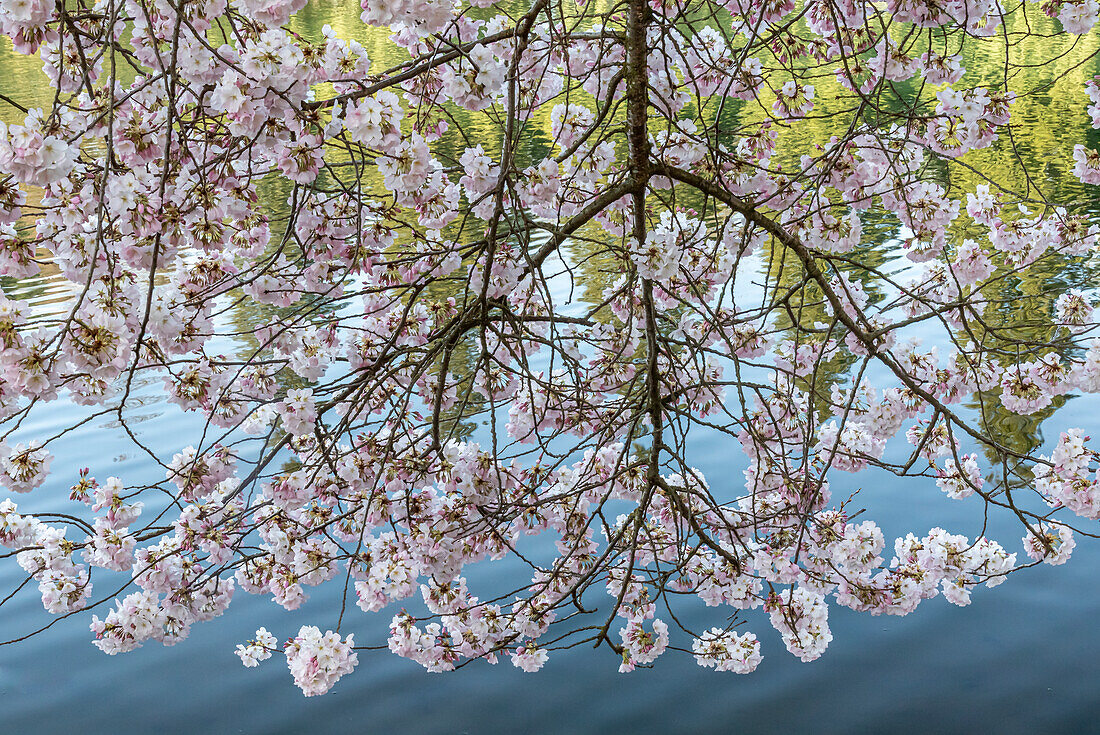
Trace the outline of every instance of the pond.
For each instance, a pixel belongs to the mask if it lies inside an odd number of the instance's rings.
[[[87,615],[73,616],[16,645],[0,647],[0,733],[107,732],[210,733],[433,733],[806,732],[1081,732],[1095,730],[1100,669],[1099,587],[1100,544],[1082,538],[1068,565],[1024,570],[994,590],[978,589],[970,606],[960,609],[938,596],[905,618],[873,618],[834,605],[829,612],[834,641],[820,661],[805,665],[785,651],[778,632],[758,623],[764,660],[752,676],[713,673],[679,652],[666,655],[657,667],[622,675],[608,652],[579,648],[555,653],[538,675],[478,661],[454,673],[432,674],[385,651],[361,651],[359,667],[324,697],[304,699],[278,658],[257,669],[244,669],[232,650],[262,625],[284,637],[302,624],[333,625],[331,609],[339,607],[340,586],[323,584],[298,611],[282,611],[265,598],[238,593],[226,616],[195,626],[189,639],[174,648],[151,643],[131,653],[109,658],[92,646]],[[1045,178],[1037,183],[1051,199],[1074,202],[1080,211],[1100,215],[1098,196],[1069,175],[1072,143],[1097,140],[1084,111],[1083,81],[1100,69],[1094,54],[1100,43],[1093,34],[1050,69],[1014,79],[1022,100],[1013,108],[1016,151]],[[900,482],[890,474],[832,475],[834,496],[853,493],[888,536],[938,526],[973,537],[982,532],[981,500],[950,501],[929,480]],[[117,423],[103,417],[63,436],[54,446],[55,466],[90,467],[94,475],[125,477],[128,483],[160,481],[164,472],[133,446]],[[203,423],[170,405],[158,382],[136,386],[129,418],[144,445],[168,458],[191,442]],[[1073,426],[1100,437],[1100,398],[1075,395],[1041,418],[1005,424],[1017,440],[1048,452],[1060,431]],[[327,22],[343,36],[360,38],[382,68],[401,59],[387,48],[384,33],[362,26],[355,3],[316,2],[299,13],[290,25],[306,37],[316,37]],[[1022,317],[1048,311],[1057,291],[1095,278],[1091,269],[1063,270],[1052,266],[1040,281],[1004,281],[1005,309]],[[726,436],[699,433],[693,440],[691,461],[709,478],[739,486],[747,460]],[[0,55],[0,90],[27,106],[48,104],[36,59],[15,55],[6,39]],[[70,293],[61,275],[47,267],[38,277],[0,282],[6,295],[30,303],[40,319],[63,310]],[[0,635],[13,639],[50,623],[35,594],[18,596],[3,606]],[[20,437],[52,436],[84,417],[84,410],[61,399],[20,427]],[[897,223],[866,221],[864,254],[886,265],[901,260]],[[1019,176],[1003,142],[966,160],[976,169],[1014,182]],[[825,142],[830,132],[827,100],[821,117],[783,135],[792,157],[801,145]],[[382,641],[395,606],[356,617],[346,629],[362,641]],[[1015,519],[993,514],[985,534],[1018,552],[1020,531]],[[56,478],[20,502],[21,511],[46,511],[67,488]],[[474,570],[481,580],[524,585],[523,571],[504,566]],[[245,329],[262,326],[266,314],[241,310],[230,317]],[[10,590],[22,580],[14,564],[0,565],[0,590]],[[277,213],[287,189],[273,181],[266,202]],[[968,185],[967,173],[950,170],[951,184]],[[967,59],[975,70],[974,84],[980,83],[983,59]],[[700,609],[686,618],[701,625],[708,613]],[[765,273],[766,257],[744,265]]]

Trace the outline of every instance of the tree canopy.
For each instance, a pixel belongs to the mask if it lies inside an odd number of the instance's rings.
[[[1028,565],[1066,563],[1077,541],[1100,532],[1100,474],[1083,429],[1058,425],[1058,441],[1044,444],[1037,430],[1071,394],[1100,392],[1100,341],[1094,340],[1099,152],[1086,120],[1100,129],[1098,1],[867,0],[362,0],[361,17],[318,29],[306,0],[0,0],[0,29],[19,55],[36,56],[48,83],[32,105],[14,73],[0,78],[0,489],[0,558],[24,571],[0,604],[38,592],[47,613],[2,643],[43,634],[60,618],[86,616],[94,644],[109,655],[186,638],[191,626],[229,612],[234,595],[257,594],[295,610],[318,584],[342,588],[342,604],[297,632],[260,630],[236,650],[246,667],[281,653],[305,695],[322,694],[376,647],[444,672],[482,658],[536,672],[557,649],[584,644],[608,649],[624,673],[678,648],[705,667],[748,674],[761,662],[758,626],[774,626],[793,655],[812,662],[830,645],[829,606],[901,616],[938,594],[959,605]],[[978,536],[935,526],[892,539],[830,485],[837,472],[913,478],[905,485],[970,505]],[[164,479],[148,484],[54,461],[51,447],[69,432],[109,417]],[[146,445],[136,424],[137,387],[153,383],[204,425],[167,456]],[[744,476],[707,477],[692,465],[693,441],[703,434],[746,455]],[[12,295],[12,285],[47,270],[70,284],[62,308],[47,313]],[[467,567],[492,560],[524,571],[521,585],[467,578]],[[1082,123],[1037,132],[1035,108],[1064,103]],[[37,432],[34,417],[65,405],[78,418],[57,434]],[[391,618],[388,640],[354,638],[362,612]],[[1020,536],[995,541],[982,531],[989,513],[1015,518]],[[677,612],[692,606],[719,607],[716,626],[695,631]]]

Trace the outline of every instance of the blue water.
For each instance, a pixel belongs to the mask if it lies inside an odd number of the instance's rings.
[[[761,612],[749,613],[749,628],[760,637],[765,658],[756,673],[746,676],[702,670],[687,653],[668,651],[653,669],[620,675],[614,655],[585,648],[554,653],[540,674],[523,674],[506,660],[494,667],[479,661],[450,674],[430,674],[385,650],[360,652],[360,666],[323,697],[304,699],[278,655],[256,669],[243,669],[232,650],[262,624],[283,640],[304,623],[335,628],[341,584],[313,588],[311,602],[291,614],[262,598],[239,592],[225,617],[195,626],[189,639],[170,649],[153,642],[134,652],[109,658],[92,646],[87,613],[63,620],[29,641],[0,648],[0,733],[437,733],[988,732],[1011,733],[1098,732],[1100,637],[1096,624],[1100,601],[1095,572],[1100,566],[1100,545],[1078,535],[1078,546],[1067,566],[1025,569],[994,590],[978,589],[969,608],[958,608],[937,597],[906,618],[874,618],[833,606],[829,615],[835,641],[819,661],[805,665],[787,653]],[[860,488],[857,504],[882,527],[888,540],[907,531],[923,533],[935,525],[973,537],[981,533],[981,505],[977,498],[951,502],[928,480],[899,481],[891,476],[833,474],[834,499]],[[54,469],[89,466],[100,479],[115,473],[131,484],[164,476],[146,457],[127,445],[106,417],[60,439]],[[169,456],[193,439],[200,424],[163,403],[156,383],[139,387],[134,426],[144,443]],[[740,486],[744,458],[727,437],[700,434],[693,443],[693,461],[713,482]],[[6,640],[55,620],[41,610],[36,590],[30,588],[4,606],[0,633]],[[1064,427],[1080,426],[1100,437],[1096,399],[1073,398],[1044,425],[1048,446]],[[388,621],[399,605],[368,615],[351,605],[343,625],[362,644],[384,643]],[[16,499],[26,511],[54,510],[72,478],[59,473],[44,488]],[[504,565],[479,565],[467,575],[491,586],[525,583],[522,568]],[[60,402],[23,429],[27,436],[52,434],[79,411]],[[994,513],[987,534],[1018,553],[1021,533],[1011,518]],[[689,602],[684,608],[688,625],[718,624],[717,612]],[[9,589],[22,578],[12,559],[0,562],[0,588]],[[96,599],[107,593],[109,576],[99,578]],[[52,282],[38,301],[47,309]]]

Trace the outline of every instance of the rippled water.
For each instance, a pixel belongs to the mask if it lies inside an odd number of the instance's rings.
[[[360,667],[322,698],[304,699],[277,657],[255,670],[243,669],[232,650],[261,624],[282,636],[304,623],[333,626],[340,586],[323,585],[299,611],[284,612],[265,598],[238,593],[226,616],[195,627],[189,639],[173,649],[153,643],[123,656],[107,657],[91,646],[86,615],[65,619],[26,643],[0,648],[0,733],[107,732],[224,733],[243,732],[486,733],[767,732],[1097,732],[1100,591],[1096,583],[1100,545],[1082,538],[1068,566],[1025,570],[994,590],[978,589],[971,607],[958,608],[937,597],[906,618],[873,618],[838,607],[829,612],[835,641],[821,660],[807,665],[790,656],[762,616],[752,617],[765,660],[751,677],[701,670],[687,654],[669,652],[655,669],[619,675],[614,657],[582,648],[556,653],[540,674],[523,674],[506,662],[494,667],[479,661],[453,674],[431,674],[384,651],[360,653]],[[899,482],[887,474],[833,475],[834,497],[861,489],[857,504],[882,526],[886,537],[936,526],[973,536],[981,531],[981,500],[948,501],[930,481]],[[1069,145],[1086,135],[1081,81],[1098,70],[1094,58],[1042,98],[1028,99],[1016,109],[1021,147],[1027,161],[1052,161],[1042,172],[1053,193],[1098,212],[1093,194],[1065,179]],[[129,483],[160,480],[164,472],[130,444],[108,417],[58,439],[55,467],[91,467],[96,476],[120,475]],[[164,403],[158,383],[136,387],[132,423],[142,442],[164,457],[188,444],[202,423]],[[1078,425],[1100,437],[1100,401],[1076,397],[1042,423],[1020,427],[1026,442],[1049,446],[1062,428]],[[694,438],[692,462],[714,482],[738,486],[745,460],[726,438],[700,434]],[[385,38],[362,28],[352,4],[314,3],[295,19],[299,32],[315,35],[326,21],[341,33],[379,42]],[[0,284],[9,296],[29,301],[39,315],[62,309],[70,292],[48,271],[38,278]],[[9,43],[0,54],[0,84],[25,104],[38,103],[37,61],[13,56]],[[50,622],[33,593],[5,604],[0,637],[20,636]],[[1028,312],[1046,310],[1064,273],[1050,272],[1042,283],[1020,284],[1015,308]],[[83,410],[60,401],[21,430],[26,435],[50,436],[68,426]],[[344,625],[362,642],[383,640],[391,609],[370,616],[353,612]],[[21,500],[21,509],[44,512],[68,491],[59,477]],[[502,563],[472,568],[479,581],[523,582],[522,570]],[[1011,518],[995,515],[986,534],[1018,551],[1020,532]],[[1001,149],[979,154],[974,166],[1012,178]],[[891,226],[882,224],[868,252],[885,260],[898,257],[889,246]],[[684,622],[700,627],[717,620],[715,610],[690,609]],[[0,589],[11,589],[17,567],[0,564]],[[825,122],[808,123],[805,134],[816,141],[828,138]],[[1092,36],[1081,43],[1081,59],[1098,45]],[[1019,81],[1027,89],[1046,81],[1038,78]]]
[[[451,674],[428,674],[415,664],[383,652],[362,652],[358,669],[322,698],[304,699],[277,657],[255,670],[245,670],[231,651],[260,625],[285,633],[304,623],[331,624],[339,586],[321,586],[302,610],[284,612],[264,598],[239,594],[225,617],[195,627],[189,640],[171,649],[152,643],[132,653],[108,658],[91,645],[85,617],[68,618],[29,642],[0,649],[0,732],[285,732],[446,733],[477,732],[898,732],[911,731],[1084,732],[1094,730],[1098,699],[1095,685],[1100,639],[1095,627],[1100,598],[1095,582],[1100,546],[1081,541],[1069,565],[1026,570],[994,590],[978,589],[969,608],[958,608],[937,597],[906,618],[874,618],[832,608],[833,645],[820,661],[805,665],[785,652],[778,635],[760,620],[753,628],[761,638],[765,659],[754,675],[717,674],[697,667],[687,654],[667,653],[657,668],[620,676],[615,658],[582,648],[555,654],[540,674],[523,674],[506,663],[494,667],[480,662]],[[861,499],[887,534],[939,525],[957,532],[977,533],[978,504],[948,501],[933,487],[861,475],[835,477],[834,492],[843,492],[842,479],[862,483]],[[144,458],[129,452],[108,425],[93,425],[67,436],[57,452],[68,459],[135,480],[155,473]],[[177,450],[188,421],[158,405],[153,388],[139,437],[156,449]],[[724,443],[704,440],[696,444],[696,464],[711,478],[737,477],[743,463]],[[32,594],[4,613],[4,636],[49,621]],[[1097,402],[1072,399],[1056,416],[1059,424],[1098,428]],[[362,641],[381,639],[391,611],[360,616],[344,623]],[[996,518],[989,534],[1011,545],[1020,533],[1007,518]],[[24,499],[44,508],[65,489],[46,487]],[[48,424],[28,428],[48,432],[72,416],[59,410]],[[507,567],[474,569],[487,583]],[[688,624],[708,623],[706,610],[692,610]],[[9,567],[0,579],[6,589],[12,580]]]

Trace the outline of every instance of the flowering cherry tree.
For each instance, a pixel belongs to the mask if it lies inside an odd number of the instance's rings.
[[[305,695],[322,694],[376,647],[444,672],[481,658],[536,672],[559,649],[582,644],[608,649],[623,672],[652,664],[672,647],[717,671],[752,672],[763,655],[755,632],[770,624],[803,662],[818,659],[830,642],[829,607],[903,616],[939,593],[957,605],[1033,563],[1062,564],[1100,518],[1098,459],[1081,430],[1065,425],[1053,449],[1017,442],[1000,419],[1043,420],[1071,393],[1100,393],[1100,348],[1087,267],[1100,231],[1078,200],[1056,200],[1024,156],[1016,163],[1025,178],[997,177],[973,162],[987,148],[1011,158],[1014,141],[1015,70],[1056,62],[1055,41],[1086,44],[1100,9],[1097,1],[1003,4],[994,0],[620,0],[614,1],[364,0],[357,33],[295,31],[305,0],[106,0],[70,3],[0,0],[0,28],[18,53],[40,57],[52,103],[26,110],[8,88],[0,134],[0,274],[17,280],[51,267],[72,285],[64,315],[43,318],[28,304],[0,294],[0,559],[21,566],[23,583],[0,602],[38,593],[48,614],[9,644],[75,615],[88,620],[91,641],[109,655],[184,639],[193,625],[229,612],[233,598],[255,594],[294,610],[322,583],[342,589],[343,605],[297,631],[261,629],[236,652],[249,668],[279,653]],[[893,539],[830,490],[830,477],[863,471],[916,478],[912,486],[1017,522],[1018,536],[1000,541],[933,527]],[[75,404],[86,418],[113,417],[163,478],[148,485],[52,462],[57,435],[33,435],[31,415]],[[161,457],[131,428],[135,387],[153,381],[206,427]],[[744,477],[706,477],[690,463],[692,436],[717,435],[746,454]],[[1070,274],[1021,321],[1003,299],[1005,285],[1056,268]],[[1083,142],[1054,160],[1087,186],[1100,184],[1100,153]],[[480,581],[466,570],[489,560],[524,570],[519,588]],[[389,640],[355,640],[359,614],[387,616]],[[1078,110],[1100,128],[1100,82],[1081,83]],[[677,612],[695,605],[719,608],[714,628],[693,630]],[[885,266],[868,246],[887,229],[900,256]],[[1030,34],[1050,43],[1047,56],[1018,58]],[[44,496],[51,513],[20,511],[21,493]],[[259,329],[242,329],[232,314],[241,307],[262,315]],[[966,66],[994,46],[993,70]]]

